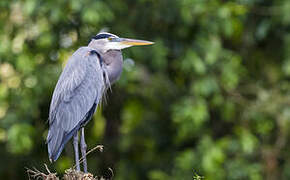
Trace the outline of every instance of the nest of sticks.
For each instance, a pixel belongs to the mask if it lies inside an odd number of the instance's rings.
[[[85,172],[75,170],[75,164],[73,167],[66,170],[62,178],[58,177],[56,173],[51,172],[48,168],[46,164],[44,164],[46,171],[47,172],[42,172],[35,168],[31,169],[28,169],[27,167],[27,172],[29,179],[30,180],[61,180],[59,179],[66,180],[111,180],[113,177],[114,176],[113,171],[111,168],[108,168],[111,174],[109,178],[106,178],[102,176],[94,176],[93,174],[89,173],[83,173]],[[103,152],[103,146],[101,145],[99,145],[97,146],[86,153],[86,156],[90,153],[98,149],[101,152]],[[83,160],[83,159],[82,157],[80,160],[80,164]]]

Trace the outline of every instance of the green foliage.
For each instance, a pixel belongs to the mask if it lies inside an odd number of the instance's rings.
[[[14,124],[16,125],[12,125],[10,129],[8,130],[7,137],[8,147],[7,147],[9,152],[16,154],[25,154],[29,152],[33,147],[33,141],[32,137],[31,137],[34,131],[33,127],[29,125],[25,124]]]
[[[0,150],[1,154],[0,179],[24,179],[24,167],[34,167],[41,168],[43,163],[49,164],[45,142],[47,131],[47,121],[50,99],[59,75],[68,58],[78,47],[86,45],[90,37],[104,29],[123,37],[130,37],[155,41],[155,45],[148,47],[134,47],[124,50],[125,67],[121,78],[108,94],[107,100],[86,128],[87,140],[89,148],[99,144],[105,144],[105,153],[89,155],[89,170],[96,174],[110,166],[114,169],[116,179],[149,179],[153,180],[174,179],[250,179],[254,180],[267,179],[290,179],[289,135],[290,119],[289,103],[290,99],[290,2],[286,0],[265,1],[261,0],[233,0],[229,1],[209,0],[115,0],[111,1],[105,0],[64,1],[54,0],[0,0]],[[59,160],[52,165],[59,173],[73,165],[72,147],[68,145]]]

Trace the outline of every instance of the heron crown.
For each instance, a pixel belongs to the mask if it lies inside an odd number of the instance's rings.
[[[112,37],[118,38],[119,37],[115,35],[110,33],[104,32],[97,34],[96,36],[92,37],[92,41],[94,39],[95,40],[107,38]]]

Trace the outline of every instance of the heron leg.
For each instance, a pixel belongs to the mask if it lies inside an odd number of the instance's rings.
[[[81,130],[81,139],[80,143],[81,147],[81,151],[83,160],[83,164],[84,172],[87,173],[87,163],[86,154],[87,146],[85,141],[84,128],[84,126]]]
[[[78,141],[79,140],[78,137],[78,132],[74,135],[73,140],[73,145],[75,153],[75,157],[76,169],[78,171],[80,171],[79,156]]]

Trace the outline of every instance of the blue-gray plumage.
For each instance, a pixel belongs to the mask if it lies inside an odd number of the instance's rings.
[[[73,137],[73,142],[75,153],[76,166],[77,170],[80,170],[79,162],[78,139],[78,131],[81,130],[81,137],[80,142],[82,155],[84,158],[84,171],[87,172],[86,156],[86,145],[84,135],[84,127],[92,117],[98,106],[101,102],[105,92],[120,76],[122,71],[123,60],[122,56],[121,49],[136,45],[147,45],[152,44],[152,42],[139,40],[120,38],[118,36],[108,33],[101,33],[93,37],[88,46],[79,48],[69,59],[62,73],[61,74],[54,90],[49,113],[49,129],[47,139],[49,158],[52,161],[56,161],[60,155],[67,142]]]
[[[54,161],[58,158],[63,148],[64,144],[74,135],[74,131],[76,131],[86,122],[86,115],[93,106],[94,104],[98,104],[104,91],[105,81],[99,59],[96,54],[90,53],[93,49],[86,47],[82,47],[75,52],[69,60],[61,75],[55,88],[51,103],[49,116],[50,124],[50,128],[47,140],[50,158]]]

